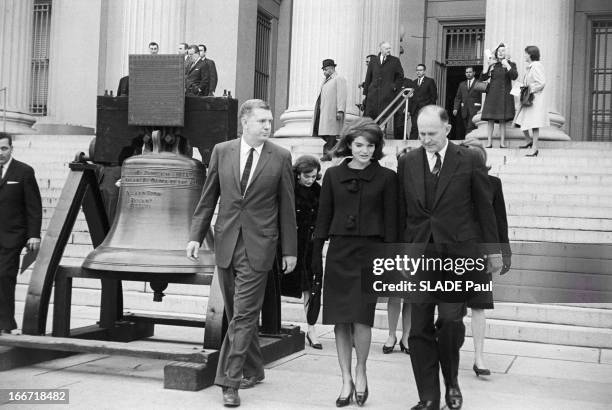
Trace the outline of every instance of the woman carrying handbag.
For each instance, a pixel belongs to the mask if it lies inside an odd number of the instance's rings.
[[[540,52],[538,46],[527,46],[525,49],[525,61],[528,62],[523,80],[523,86],[533,97],[530,104],[528,99],[521,98],[521,105],[514,120],[515,124],[519,125],[526,139],[526,143],[519,148],[531,148],[531,152],[526,156],[537,156],[539,151],[538,146],[539,129],[550,125],[547,103],[544,92],[545,84],[545,77],[543,65],[540,61]]]

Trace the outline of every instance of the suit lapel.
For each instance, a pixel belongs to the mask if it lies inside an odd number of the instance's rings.
[[[15,162],[16,161],[13,157],[6,171],[4,179],[0,174],[0,189],[4,186],[12,175],[14,170]]]
[[[418,148],[419,154],[415,156],[414,160],[410,161],[406,161],[408,165],[409,170],[412,175],[412,179],[414,183],[413,188],[415,191],[417,200],[421,205],[425,206],[425,197],[424,174],[424,147]]]
[[[449,142],[440,174],[438,185],[436,191],[436,195],[434,203],[432,210],[436,206],[445,189],[446,189],[452,178],[459,163],[457,156],[458,154],[458,150],[454,143]]]
[[[240,195],[240,150],[241,138],[237,138],[231,146],[230,162],[232,169],[233,178],[235,182],[237,191]]]

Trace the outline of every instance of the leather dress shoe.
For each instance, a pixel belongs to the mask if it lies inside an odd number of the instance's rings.
[[[462,395],[458,385],[453,386],[447,386],[446,389],[445,399],[447,406],[450,410],[457,410],[461,409],[463,402]]]
[[[415,406],[410,409],[412,410],[440,410],[440,406],[439,401],[431,401],[427,400],[429,401],[419,401],[419,403]]]
[[[264,379],[264,376],[252,376],[248,377],[243,377],[240,382],[240,389],[248,389],[253,387],[257,384],[261,383]]]
[[[11,331],[7,329],[0,329],[0,334],[11,334]]]
[[[230,387],[223,387],[223,403],[225,407],[236,407],[240,406],[240,398],[238,394],[238,390],[236,388]]]

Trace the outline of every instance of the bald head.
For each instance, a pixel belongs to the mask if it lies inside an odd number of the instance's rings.
[[[381,55],[386,56],[390,55],[391,51],[391,46],[389,42],[385,41],[382,41],[379,46]]]
[[[444,108],[436,105],[429,105],[422,108],[419,112],[417,122],[419,138],[425,150],[431,153],[440,151],[447,144],[447,136],[451,130],[451,126],[447,112]]]

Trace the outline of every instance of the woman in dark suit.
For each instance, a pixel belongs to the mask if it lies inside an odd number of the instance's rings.
[[[495,122],[498,122],[500,127],[500,148],[506,148],[505,143],[505,123],[513,119],[515,115],[514,98],[510,93],[512,88],[512,80],[516,80],[518,75],[516,64],[507,58],[505,45],[501,42],[495,50],[491,59],[485,63],[480,79],[483,81],[490,80],[489,87],[483,107],[481,119],[488,122],[488,133],[487,148],[492,148],[492,137]]]
[[[337,407],[347,406],[352,400],[353,393],[358,405],[363,405],[368,397],[366,366],[371,340],[371,329],[374,320],[375,302],[361,293],[361,269],[367,249],[375,244],[395,241],[397,230],[397,176],[394,172],[379,165],[378,160],[382,158],[383,134],[379,126],[369,118],[363,117],[344,127],[340,141],[332,153],[335,157],[348,157],[339,165],[328,169],[323,179],[313,249],[313,271],[322,270],[322,251],[324,240],[330,238],[326,259],[323,298],[323,324],[334,324],[338,358],[343,380],[341,392],[336,402]],[[357,359],[354,382],[351,371],[351,358],[353,342]]]
[[[475,358],[473,369],[477,376],[486,376],[490,375],[490,370],[485,367],[483,355],[486,323],[485,309],[493,309],[494,307],[492,292],[479,292],[477,295],[467,301],[467,305],[471,310],[471,317],[472,335],[474,344]],[[489,182],[491,187],[491,193],[492,203],[495,213],[498,235],[498,240],[502,251],[503,263],[503,267],[500,273],[502,275],[509,271],[511,264],[511,251],[509,243],[506,209],[503,194],[501,180],[494,176],[488,175]],[[480,141],[476,139],[466,139],[462,145],[466,146],[478,153],[482,159],[482,163],[486,166],[487,160],[487,153]],[[487,171],[491,168],[487,166]]]

